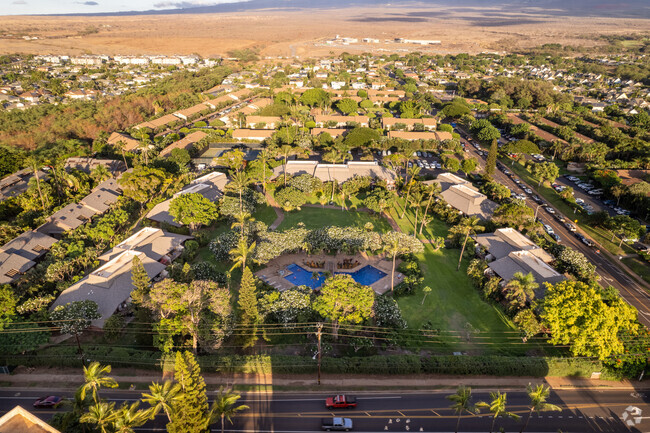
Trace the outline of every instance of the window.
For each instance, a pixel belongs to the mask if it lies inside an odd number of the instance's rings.
[[[47,250],[47,248],[41,245],[37,245],[33,247],[32,250],[38,253],[40,253],[46,250]]]
[[[16,276],[20,273],[19,271],[15,269],[10,269],[5,275],[11,278],[15,277]]]

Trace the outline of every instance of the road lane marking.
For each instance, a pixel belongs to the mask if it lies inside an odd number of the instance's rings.
[[[437,412],[432,409],[431,408],[431,413],[432,411],[435,415],[440,416]]]

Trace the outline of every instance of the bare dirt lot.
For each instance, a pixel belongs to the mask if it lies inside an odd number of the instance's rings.
[[[496,51],[500,52],[547,43],[558,43],[588,46],[599,44],[598,35],[643,32],[650,28],[649,19],[562,16],[548,12],[525,13],[486,8],[417,7],[389,6],[358,8],[299,11],[259,10],[241,13],[125,16],[7,16],[0,18],[0,53],[67,54],[176,54],[225,55],[233,49],[254,48],[266,56],[287,56],[318,57],[343,52],[396,52],[413,51],[441,53]],[[351,45],[329,45],[324,42],[338,34],[347,37],[380,39],[380,43],[358,43]],[[441,45],[423,46],[384,42],[398,37],[441,40]],[[38,37],[27,41],[22,37]]]

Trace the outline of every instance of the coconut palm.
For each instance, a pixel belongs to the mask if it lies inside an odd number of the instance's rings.
[[[252,242],[249,246],[245,238],[240,238],[238,242],[237,246],[230,251],[230,255],[233,257],[234,263],[230,270],[231,271],[238,267],[245,269],[246,263],[248,258],[252,253],[256,246],[256,242]]]
[[[219,418],[221,422],[221,432],[223,433],[225,428],[225,422],[226,420],[232,424],[232,418],[239,412],[249,409],[249,407],[245,405],[236,405],[241,396],[229,389],[225,389],[222,387],[215,399],[210,412],[210,418],[211,422]]]
[[[250,175],[243,171],[237,171],[229,173],[231,179],[228,185],[229,188],[234,190],[238,193],[239,197],[240,213],[243,212],[243,191],[250,185],[251,181]]]
[[[120,140],[114,145],[120,152],[123,158],[123,160],[125,164],[125,169],[129,170],[128,169],[128,164],[125,155],[125,150],[126,144],[123,142],[125,141]]]
[[[277,149],[277,154],[283,158],[284,166],[283,164],[284,186],[286,186],[286,166],[288,157],[294,155],[299,152],[298,151],[298,150],[292,146],[287,144],[283,145]]]
[[[420,167],[414,165],[407,169],[407,176],[405,182],[408,186],[402,214],[399,219],[403,219],[405,215],[409,198],[410,192],[413,185],[413,181],[415,176],[420,172]],[[408,178],[409,174],[411,176],[411,180],[409,182]]]
[[[105,165],[101,164],[92,169],[91,176],[97,183],[100,183],[111,178],[111,174],[107,167]]]
[[[240,230],[240,236],[242,239],[245,235],[245,230],[248,223],[255,221],[255,218],[252,217],[250,213],[243,211],[234,215],[235,221],[231,224],[231,228],[234,229],[236,228]]]
[[[479,225],[480,221],[478,217],[474,216],[470,216],[462,219],[459,224],[461,229],[466,235],[464,239],[461,251],[457,268],[457,271],[459,271],[467,241],[468,241],[470,235],[478,232],[483,230],[483,227]]]
[[[152,383],[149,387],[149,393],[142,393],[142,401],[150,405],[153,411],[153,416],[157,415],[162,410],[165,414],[170,422],[172,417],[173,409],[173,403],[180,389],[180,384],[174,384],[170,381],[165,381],[162,385],[158,383]]]
[[[141,138],[139,142],[138,147],[141,156],[144,163],[144,165],[148,165],[150,153],[151,153],[151,147],[152,142],[146,134],[142,134]]]
[[[262,166],[263,170],[262,183],[263,188],[263,192],[266,193],[267,174],[268,162],[274,159],[272,150],[268,148],[262,148],[258,154],[256,160],[259,161]]]
[[[532,273],[524,274],[521,272],[516,272],[511,280],[506,285],[505,289],[507,292],[509,297],[521,300],[523,304],[530,302],[535,298],[535,291],[539,286]]]
[[[528,384],[527,389],[527,394],[530,400],[529,413],[525,423],[521,428],[520,433],[523,433],[526,428],[533,413],[533,412],[556,411],[561,411],[562,409],[558,406],[546,402],[546,401],[550,394],[550,388],[540,384],[533,388],[532,384]]]
[[[80,422],[83,423],[95,424],[101,433],[107,433],[112,432],[112,426],[116,419],[117,414],[114,408],[115,403],[97,402],[89,407],[89,411],[81,416]]]
[[[455,394],[449,395],[446,398],[454,403],[450,406],[458,416],[455,431],[457,433],[459,428],[459,424],[462,416],[464,413],[473,414],[477,413],[478,411],[477,407],[472,403],[472,393],[471,388],[460,385]]]
[[[419,213],[424,202],[423,200],[424,198],[423,194],[419,191],[415,191],[411,194],[410,203],[411,207],[415,207],[415,218],[413,226],[414,226],[414,235],[417,235],[418,227],[418,223]]]
[[[84,377],[85,383],[81,386],[80,399],[85,399],[87,392],[90,391],[95,403],[99,403],[98,392],[100,387],[113,388],[118,386],[117,382],[112,378],[107,376],[111,371],[111,366],[109,365],[103,366],[95,361],[88,366],[83,368],[84,372]]]
[[[431,204],[433,197],[438,195],[441,191],[441,186],[437,183],[433,183],[427,186],[427,189],[429,193],[423,215],[421,226],[420,224],[419,234],[422,234],[423,227],[425,226],[425,220],[428,214],[429,208]]]
[[[39,171],[42,165],[41,160],[34,156],[30,156],[25,159],[26,165],[33,171],[36,182],[37,188],[41,202],[43,211],[45,212],[46,206],[40,183]]]
[[[144,410],[138,409],[140,402],[138,401],[131,404],[124,403],[115,414],[114,427],[114,433],[135,433],[135,428],[142,426],[149,420],[153,418],[154,413],[152,409]]]
[[[502,416],[517,420],[520,418],[517,414],[507,411],[506,405],[507,397],[507,393],[495,392],[490,392],[491,403],[482,402],[478,403],[476,407],[486,407],[493,415],[493,419],[491,424],[490,433],[494,432],[494,425],[497,418]]]
[[[349,154],[340,150],[336,148],[332,147],[327,152],[323,154],[322,159],[327,162],[334,164],[345,162],[345,160],[349,158]],[[332,184],[332,190],[330,200],[331,203],[333,201],[336,188],[336,179],[332,179],[328,168],[328,176]]]

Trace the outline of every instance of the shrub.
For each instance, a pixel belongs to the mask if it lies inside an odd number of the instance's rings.
[[[322,184],[321,180],[311,175],[307,174],[303,174],[293,177],[288,181],[288,185],[297,189],[301,191],[306,194],[311,194],[315,191],[321,188]]]
[[[125,320],[123,316],[118,314],[114,314],[109,318],[105,322],[103,327],[104,335],[108,340],[113,341],[117,340],[126,324]]]
[[[230,251],[236,246],[238,237],[237,234],[231,231],[219,235],[211,242],[209,247],[211,252],[214,254],[217,261],[230,261]]]
[[[304,193],[300,190],[292,186],[288,186],[281,189],[275,193],[275,198],[279,205],[286,211],[299,210],[302,205],[306,203],[306,197]]]
[[[403,318],[397,302],[392,297],[386,296],[377,296],[375,300],[374,308],[374,313],[375,325],[382,328],[399,328],[403,329],[407,327],[406,322]]]

